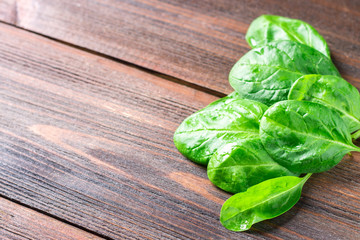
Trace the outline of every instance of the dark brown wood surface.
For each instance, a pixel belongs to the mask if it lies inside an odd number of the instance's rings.
[[[188,82],[218,91],[228,93],[232,90],[227,80],[228,73],[232,66],[249,48],[244,38],[248,26],[252,20],[262,14],[277,14],[301,19],[313,25],[325,38],[328,42],[336,64],[348,80],[360,87],[360,1],[354,0],[339,1],[335,0],[301,1],[287,0],[249,0],[245,1],[233,0],[210,0],[202,1],[194,0],[190,1],[178,0],[167,1],[153,0],[125,0],[121,1],[107,0],[29,0],[25,1],[5,0],[10,8],[8,13],[2,14],[5,21],[30,30],[73,44],[179,78]]]
[[[0,49],[0,143],[0,195],[10,200],[0,201],[0,210],[16,217],[7,225],[0,224],[0,232],[12,239],[20,231],[24,238],[85,239],[93,236],[117,239],[360,239],[360,154],[345,158],[338,166],[328,172],[314,175],[306,185],[300,202],[292,209],[280,217],[255,225],[250,232],[236,233],[224,229],[219,222],[219,212],[222,204],[230,195],[214,187],[207,178],[206,169],[187,160],[178,153],[172,142],[173,132],[185,117],[230,91],[227,75],[233,63],[248,50],[244,37],[248,24],[257,16],[264,13],[278,14],[302,19],[314,25],[328,41],[336,64],[345,78],[360,88],[360,7],[357,1],[154,1],[100,1],[0,0]],[[47,230],[36,236],[43,223]],[[21,218],[22,211],[28,213],[27,217]]]
[[[0,198],[0,235],[2,240],[7,240],[40,239],[56,240],[60,239],[73,240],[100,240],[101,238],[86,231],[82,230],[50,217],[25,207],[3,198]]]

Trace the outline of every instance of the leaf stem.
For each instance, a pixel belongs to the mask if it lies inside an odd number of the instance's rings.
[[[356,140],[357,139],[360,137],[360,130],[358,130],[358,131],[354,133],[351,135],[352,139]]]
[[[360,147],[357,146],[353,144],[353,147],[350,151],[360,152]],[[350,152],[349,151],[349,153],[350,153]],[[351,155],[350,154],[350,156],[351,156]]]
[[[302,181],[305,182],[311,177],[312,173],[308,173],[308,174],[304,176]]]

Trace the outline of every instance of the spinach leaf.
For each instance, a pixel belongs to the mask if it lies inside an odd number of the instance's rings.
[[[242,139],[258,138],[259,128],[259,122],[263,114],[268,107],[258,102],[239,98],[238,94],[234,93],[230,95],[214,102],[208,106],[184,120],[174,134],[174,141],[175,145],[182,154],[194,162],[205,165],[207,164],[211,157],[216,151],[227,143],[237,142]]]
[[[353,144],[346,124],[337,112],[321,104],[312,102],[290,100],[277,103],[269,108],[264,114],[260,123],[260,138],[265,148],[271,157],[281,165],[295,173],[312,173],[325,171],[335,166],[342,158],[347,153],[351,151],[360,151],[360,149]]]
[[[213,184],[226,191],[234,193],[243,192],[248,188],[268,179],[284,176],[293,176],[294,174],[274,161],[267,153],[262,144],[260,138],[255,138],[253,139],[247,139],[237,143],[227,144],[215,153],[210,160],[207,170],[208,177]]]
[[[277,40],[289,40],[301,43],[313,48],[317,50],[329,58],[330,58],[330,52],[327,44],[323,37],[309,24],[300,20],[283,17],[279,16],[271,15],[262,15],[253,21],[250,26],[248,30],[246,35],[246,39],[249,44],[252,48],[256,47],[260,47]]]
[[[251,187],[244,192],[239,193],[231,197],[223,204],[220,216],[220,220],[224,227],[230,230],[237,231],[244,231],[249,229],[255,223],[276,217],[287,211],[297,203],[300,198],[303,185],[311,175],[310,173],[303,178],[288,176],[281,177],[268,180]]]
[[[287,99],[289,91],[292,85],[296,80],[304,75],[310,74],[331,75],[340,76],[336,68],[330,60],[318,51],[310,47],[297,42],[287,41],[270,42],[268,45],[253,49],[243,56],[233,67],[229,75],[229,80],[232,87],[238,92],[241,97],[254,100],[259,101],[267,105],[271,105],[279,101]]]
[[[290,90],[288,98],[290,100],[300,100],[317,102],[337,110],[343,119],[347,123],[350,133],[360,129],[360,95],[357,89],[345,80],[339,77],[328,75],[305,75],[295,82]]]

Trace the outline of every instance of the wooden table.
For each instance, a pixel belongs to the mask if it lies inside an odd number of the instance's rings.
[[[0,167],[0,239],[288,239],[360,239],[360,154],[355,153],[352,158],[348,157],[330,171],[314,175],[306,185],[299,203],[284,215],[255,225],[250,231],[239,233],[228,231],[219,223],[219,212],[222,204],[230,195],[214,187],[207,178],[205,168],[192,163],[179,154],[172,142],[173,132],[185,117],[232,91],[227,79],[228,73],[232,66],[249,48],[243,37],[251,21],[261,14],[275,14],[301,19],[313,25],[328,40],[334,61],[344,78],[360,89],[360,2],[356,0],[267,1],[209,0],[204,1],[164,0],[0,0],[0,80],[1,84]]]

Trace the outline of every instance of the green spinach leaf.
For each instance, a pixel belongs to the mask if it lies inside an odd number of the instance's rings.
[[[259,128],[259,122],[267,107],[259,102],[239,98],[238,94],[235,93],[216,101],[203,109],[192,115],[183,121],[174,134],[174,141],[175,145],[182,154],[194,162],[205,165],[207,164],[213,154],[220,148],[226,144],[236,142],[242,139],[258,138]]]
[[[241,97],[254,100],[259,101],[267,105],[271,105],[279,101],[287,99],[289,91],[292,85],[296,80],[304,75],[310,74],[331,75],[340,76],[336,68],[330,60],[318,51],[301,43],[283,40],[285,41],[270,42],[268,45],[253,49],[243,56],[233,67],[229,75],[229,80],[232,87],[238,92]]]
[[[293,176],[294,174],[274,161],[267,153],[262,144],[260,138],[256,138],[252,139],[246,139],[238,143],[227,144],[216,152],[210,160],[207,170],[208,177],[213,184],[226,191],[234,193],[243,192],[248,188],[261,182],[269,179],[284,176]]]
[[[250,26],[248,30],[246,35],[246,39],[249,44],[252,48],[259,47],[263,46],[271,42],[278,40],[289,40],[301,43],[313,48],[317,50],[329,58],[330,58],[330,52],[327,44],[323,37],[309,24],[300,20],[283,17],[279,16],[271,15],[262,15],[253,21]]]
[[[209,179],[216,185],[226,191],[237,193],[226,201],[221,209],[220,220],[225,227],[234,231],[243,231],[249,229],[253,224],[263,220],[273,218],[289,210],[300,198],[302,187],[312,173],[326,171],[340,162],[343,156],[351,151],[360,151],[360,148],[354,145],[351,140],[360,136],[360,93],[342,78],[330,58],[330,53],[326,41],[313,27],[302,21],[278,16],[264,15],[253,21],[245,38],[253,49],[243,56],[234,66],[229,75],[229,82],[236,92],[213,103],[184,120],[174,134],[174,144],[182,154],[194,162],[208,166],[207,171]],[[310,173],[302,178],[296,177],[303,173]],[[357,131],[351,136],[351,131]]]
[[[230,230],[237,231],[244,231],[249,229],[255,223],[276,217],[287,211],[297,203],[300,198],[303,185],[311,175],[310,173],[303,178],[288,176],[281,177],[268,180],[251,187],[244,192],[239,193],[231,197],[223,204],[220,216],[220,220],[224,227]]]
[[[265,148],[271,157],[281,165],[295,173],[312,173],[325,171],[335,166],[342,158],[347,153],[351,151],[359,151],[360,149],[353,144],[346,124],[337,112],[321,104],[312,102],[290,100],[277,103],[270,107],[264,114],[260,123],[260,138]]]
[[[343,119],[347,123],[350,133],[360,129],[360,95],[357,89],[345,80],[339,77],[328,75],[305,75],[295,82],[290,90],[288,98],[290,100],[300,100],[317,102],[337,110]]]

